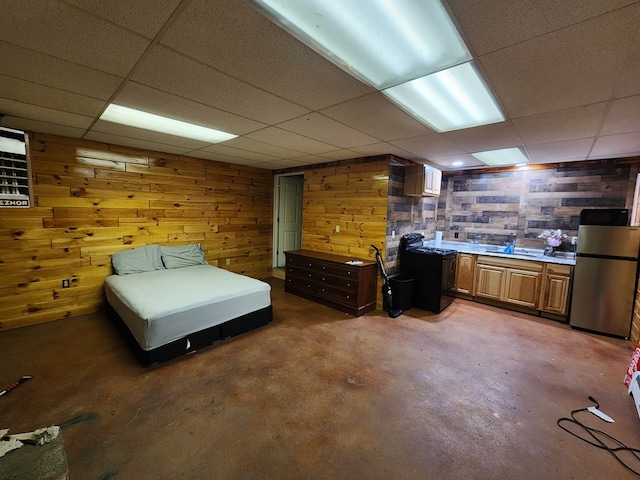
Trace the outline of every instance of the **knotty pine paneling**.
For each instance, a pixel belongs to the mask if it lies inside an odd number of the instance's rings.
[[[385,159],[375,161],[334,166],[305,170],[304,177],[302,249],[306,249],[358,258],[373,258],[371,244],[376,244],[384,253],[385,249],[384,244],[387,220],[389,162]],[[336,226],[340,226],[340,232],[336,232]]]
[[[30,138],[35,207],[30,209],[0,209],[0,330],[49,321],[96,311],[103,305],[103,281],[112,271],[110,256],[114,252],[154,243],[169,245],[201,243],[209,263],[236,272],[263,279],[271,276],[273,175],[271,171],[156,152],[149,152],[110,145],[35,133]],[[62,279],[70,279],[71,288],[62,289]]]

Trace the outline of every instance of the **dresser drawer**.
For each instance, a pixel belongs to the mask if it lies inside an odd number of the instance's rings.
[[[317,291],[317,295],[321,297],[343,304],[350,307],[358,307],[358,299],[356,293],[349,292],[328,286],[318,285]]]
[[[318,264],[318,271],[321,273],[349,278],[356,278],[358,275],[358,269],[348,265],[332,264],[319,261]]]
[[[316,294],[317,290],[317,285],[314,281],[310,281],[303,278],[293,277],[287,275],[285,283],[287,289],[293,289],[310,294]]]
[[[358,292],[358,281],[357,277],[353,278],[346,278],[330,275],[323,273],[319,273],[317,276],[318,287],[330,287],[354,293]]]
[[[317,259],[295,256],[287,256],[286,258],[287,266],[303,268],[307,269],[316,270],[318,265]]]
[[[286,273],[286,277],[294,277],[308,281],[312,281],[315,282],[317,275],[316,271],[306,269],[297,267],[287,266]]]

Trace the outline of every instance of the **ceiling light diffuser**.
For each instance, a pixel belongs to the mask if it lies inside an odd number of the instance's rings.
[[[520,148],[515,147],[496,150],[472,153],[473,156],[482,162],[490,166],[501,166],[523,164],[527,164],[529,161]]]
[[[114,104],[110,104],[100,118],[105,121],[139,128],[152,131],[198,140],[209,143],[220,143],[237,137],[237,135],[230,134],[225,132],[189,123],[180,121]]]
[[[437,131],[444,132],[505,121],[505,117],[471,61],[385,90],[382,92],[395,103],[406,111]]]
[[[379,90],[411,80],[471,60],[471,56],[464,42],[444,7],[439,1],[411,0],[373,0],[361,1],[325,0],[254,0],[255,4],[264,11],[276,23],[310,47],[349,73]]]

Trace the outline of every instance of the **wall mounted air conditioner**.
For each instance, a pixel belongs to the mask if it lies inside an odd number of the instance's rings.
[[[25,132],[0,126],[0,208],[28,208],[32,206],[32,199],[31,176],[29,160],[28,136]]]
[[[404,194],[410,196],[439,196],[441,188],[442,174],[440,170],[428,165],[421,165],[417,164],[405,167]]]

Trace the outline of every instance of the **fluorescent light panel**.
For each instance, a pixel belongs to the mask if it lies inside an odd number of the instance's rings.
[[[415,118],[439,132],[443,132],[504,121],[504,116],[479,73],[470,61],[472,57],[446,10],[439,0],[304,0],[252,0],[275,22],[303,42],[352,75],[380,91]]]
[[[440,1],[410,0],[361,0],[357,1],[331,0],[254,0],[255,4],[267,13],[269,17],[303,42],[354,76],[380,90],[471,60],[472,56]]]
[[[482,162],[490,166],[502,166],[522,164],[528,164],[529,161],[520,148],[515,147],[511,148],[501,149],[496,150],[472,153],[473,156]]]
[[[238,137],[236,135],[189,123],[180,121],[114,104],[110,104],[99,119],[110,122],[139,128],[152,131],[198,140],[209,143],[218,143]]]
[[[384,94],[406,111],[439,132],[444,132],[504,121],[505,119],[497,104],[471,61],[385,90]]]

